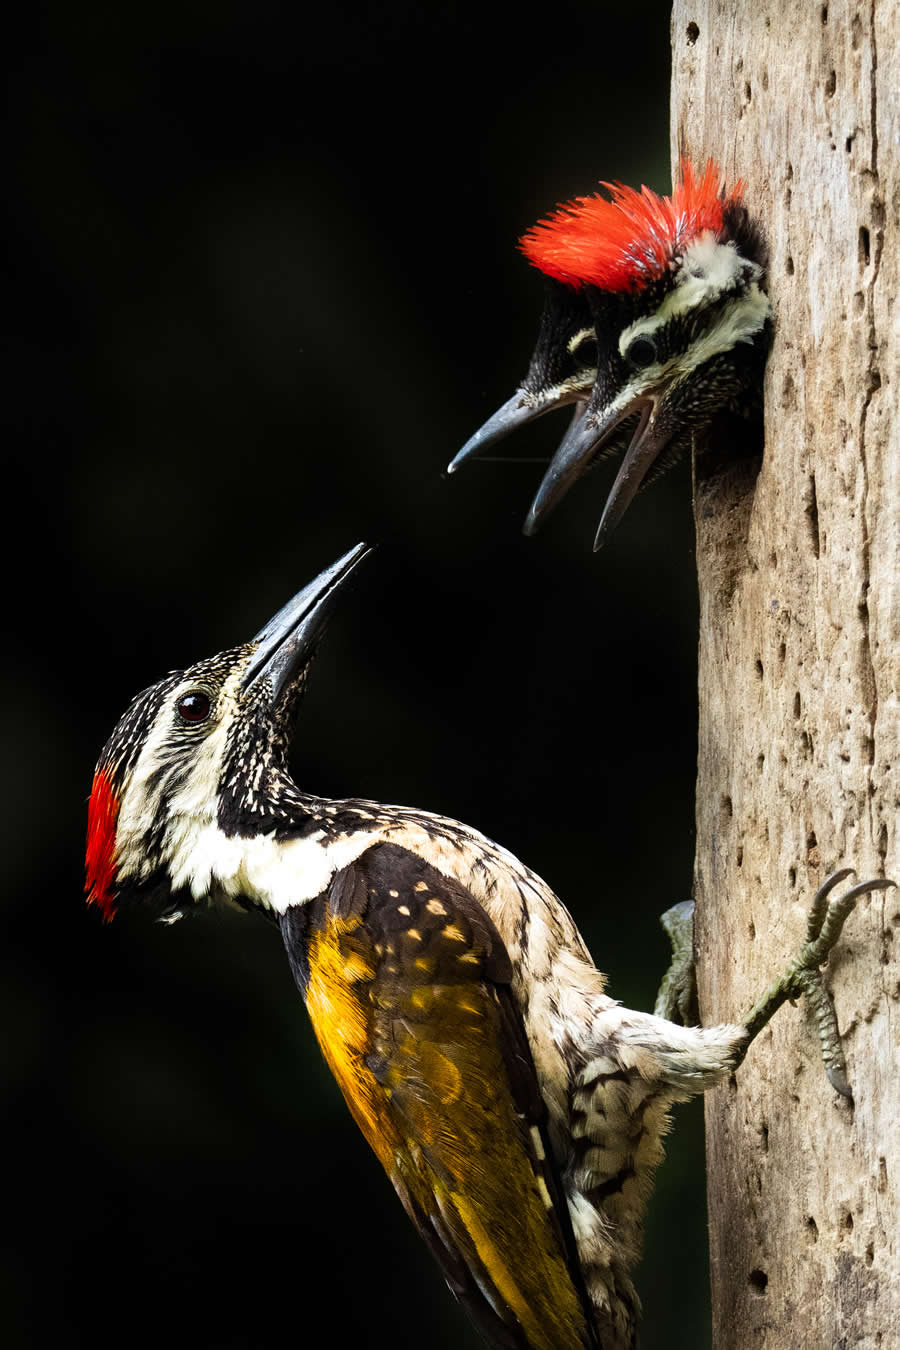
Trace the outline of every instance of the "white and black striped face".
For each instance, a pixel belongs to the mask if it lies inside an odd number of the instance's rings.
[[[648,472],[665,456],[667,463],[689,444],[692,435],[705,427],[717,410],[737,402],[760,375],[769,338],[771,306],[761,287],[762,265],[739,250],[735,241],[721,242],[709,233],[692,242],[666,278],[640,293],[610,294],[588,287],[598,348],[596,379],[584,415],[573,424],[545,476],[526,522],[526,533],[532,533],[573,484],[600,456],[622,448],[626,454],[598,531],[596,548],[621,516]]]
[[[212,825],[226,834],[255,827],[260,808],[271,811],[272,792],[266,791],[267,780],[284,768],[293,709],[305,678],[305,668],[273,708],[264,685],[244,689],[243,680],[257,644],[248,644],[175,672],[138,694],[116,726],[98,761],[92,805],[99,788],[110,797],[111,832],[103,846],[112,852],[105,860],[118,900],[147,899],[165,904],[171,895],[184,902],[181,860],[189,855],[205,829]]]
[[[360,543],[296,594],[249,642],[170,675],[136,696],[105,746],[96,769],[89,808],[87,859],[87,896],[111,919],[118,898],[160,901],[174,909],[222,890],[223,856],[228,854],[231,898],[245,895],[240,840],[305,829],[299,794],[285,770],[295,707],[303,689],[317,644],[347,582],[372,550]]]
[[[614,319],[621,316],[621,306],[616,306],[617,315],[611,315],[604,294],[591,293],[600,351],[597,375],[585,420],[598,427],[632,408],[641,398],[676,401],[679,390],[700,372],[712,370],[716,358],[739,356],[741,345],[751,345],[765,327],[771,313],[768,298],[760,289],[761,268],[754,262],[741,257],[733,243],[719,243],[709,234],[688,247],[671,283],[646,313],[638,302],[636,315],[620,328]]]

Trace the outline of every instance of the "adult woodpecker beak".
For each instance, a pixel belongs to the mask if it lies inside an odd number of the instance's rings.
[[[363,542],[344,555],[299,592],[258,632],[253,640],[258,645],[242,678],[242,690],[247,691],[264,683],[268,683],[273,708],[310,658],[350,578],[357,568],[374,550]]]
[[[600,549],[615,526],[621,519],[650,469],[671,437],[671,428],[665,415],[664,396],[659,392],[643,392],[626,398],[617,398],[605,409],[596,409],[590,403],[580,416],[575,418],[557,451],[534,499],[524,526],[524,534],[532,535],[573,484],[583,475],[621,427],[631,419],[637,418],[637,423],[605,506],[593,545],[594,552]]]
[[[560,397],[556,389],[546,396],[536,395],[520,388],[508,401],[501,406],[463,446],[446,468],[448,474],[454,473],[464,462],[476,456],[520,427],[575,399],[575,394],[570,398]],[[578,409],[583,412],[586,408],[586,402],[578,402]]]

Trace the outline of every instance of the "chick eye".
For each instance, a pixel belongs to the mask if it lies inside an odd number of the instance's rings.
[[[625,353],[626,360],[634,367],[640,369],[650,366],[657,360],[656,344],[652,338],[646,335],[639,335],[630,343]]]
[[[177,704],[177,711],[181,719],[188,723],[198,723],[204,721],[210,714],[210,699],[206,694],[200,691],[191,691],[180,698]]]

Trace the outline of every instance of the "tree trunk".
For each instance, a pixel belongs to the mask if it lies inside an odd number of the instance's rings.
[[[814,3],[804,0],[676,0],[673,16],[672,158],[715,156],[729,181],[746,180],[746,202],[765,230],[777,331],[765,379],[764,460],[698,458],[694,470],[701,620],[696,883],[698,973],[703,1022],[738,1021],[804,939],[806,908],[819,882],[838,865],[854,866],[859,876],[900,875],[898,852],[898,637],[900,633],[900,444],[897,409],[900,78],[897,5],[892,1]],[[900,933],[900,891],[874,893],[860,902],[831,961],[828,979],[841,1026],[855,1106],[833,1092],[801,1009],[786,1006],[759,1038],[734,1081],[706,1097],[706,1120],[714,1346],[718,1350],[900,1346]]]

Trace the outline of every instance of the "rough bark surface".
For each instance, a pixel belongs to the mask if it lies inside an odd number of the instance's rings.
[[[715,156],[730,180],[745,178],[748,203],[768,236],[776,334],[765,382],[765,448],[762,463],[742,460],[716,471],[701,454],[694,474],[701,615],[697,886],[700,997],[704,1022],[739,1019],[804,938],[806,907],[818,883],[838,865],[898,879],[898,652],[900,648],[900,419],[898,415],[898,224],[900,220],[900,21],[895,0],[826,4],[794,0],[676,0],[673,16],[672,158]],[[714,1345],[717,1350],[826,1350],[900,1347],[900,890],[866,897],[850,919],[827,976],[843,1033],[855,1106],[838,1097],[827,1082],[802,1011],[787,1006],[760,1037],[734,1081],[706,1098]]]

